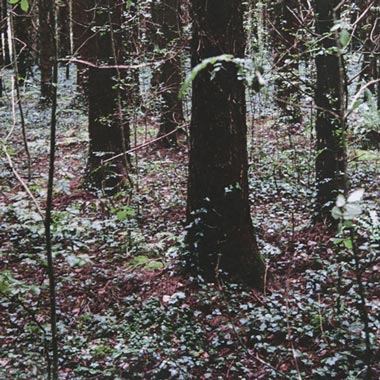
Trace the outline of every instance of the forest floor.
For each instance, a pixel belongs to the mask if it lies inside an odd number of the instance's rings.
[[[54,254],[56,260],[60,379],[197,380],[278,379],[347,380],[380,378],[380,226],[377,215],[380,193],[379,156],[376,150],[363,150],[355,139],[350,142],[350,179],[352,189],[365,188],[361,214],[353,223],[353,241],[344,234],[333,235],[320,226],[311,225],[314,188],[312,130],[306,126],[292,127],[260,115],[250,115],[249,122],[250,191],[253,218],[266,267],[265,286],[262,292],[227,283],[206,284],[200,276],[188,276],[181,269],[181,259],[185,251],[183,240],[186,196],[187,154],[186,142],[174,149],[160,149],[153,145],[137,151],[132,157],[135,169],[131,176],[135,187],[110,197],[92,193],[83,186],[88,141],[85,111],[74,106],[75,89],[71,81],[62,81],[59,88],[58,135],[53,221]],[[31,161],[31,180],[27,178],[27,161],[21,135],[18,109],[12,110],[12,99],[8,95],[1,99],[0,114],[0,218],[0,378],[6,380],[45,379],[50,338],[48,292],[43,222],[36,205],[44,210],[48,167],[49,112],[39,106],[37,84],[33,81],[23,93],[23,103]],[[157,130],[154,122],[139,114],[134,126],[135,145],[155,138]],[[27,194],[21,182],[27,185],[33,196]]]

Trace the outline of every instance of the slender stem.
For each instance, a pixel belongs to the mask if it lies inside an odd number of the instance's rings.
[[[19,73],[17,58],[17,54],[15,44],[14,28],[13,11],[10,14],[10,23],[11,31],[13,38],[13,58],[12,62],[14,71],[15,79],[14,86],[15,84],[17,104],[19,111],[21,124],[21,128],[24,147],[25,153],[27,158],[28,180],[31,181],[31,157],[28,145],[28,140],[27,140],[25,120],[22,104],[20,92]],[[27,47],[23,47],[24,50]]]
[[[48,181],[45,220],[44,222],[45,226],[46,248],[48,267],[49,288],[50,302],[50,316],[51,334],[52,356],[52,380],[58,380],[58,345],[57,322],[56,297],[56,279],[54,265],[54,259],[52,249],[52,238],[51,229],[52,219],[53,197],[54,176],[55,166],[56,142],[56,121],[57,99],[58,68],[57,45],[55,22],[55,10],[54,1],[50,0],[48,11],[49,12],[51,40],[53,51],[52,61],[53,67],[53,83],[51,87],[51,100],[50,141],[49,170]]]
[[[338,81],[339,109],[340,128],[341,138],[339,143],[342,150],[343,157],[338,158],[344,161],[344,169],[342,174],[343,178],[343,190],[345,195],[347,195],[348,187],[347,162],[347,147],[346,149],[347,140],[346,110],[348,106],[347,102],[348,100],[346,74],[344,56],[343,52],[344,48],[340,41],[339,35],[337,29],[334,33],[337,48],[338,62],[338,67],[339,77]],[[334,23],[339,19],[340,15],[339,11],[340,7],[345,3],[341,1],[333,10]]]
[[[5,155],[7,159],[9,166],[11,169],[13,173],[28,195],[35,206],[38,213],[41,217],[42,220],[43,218],[43,213],[39,204],[37,200],[32,193],[28,186],[17,171],[14,165],[11,157],[8,152],[5,145],[2,148]]]

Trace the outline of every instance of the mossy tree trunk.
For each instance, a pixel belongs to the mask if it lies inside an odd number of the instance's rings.
[[[191,255],[190,261],[194,260],[208,280],[214,280],[225,273],[231,279],[260,287],[263,265],[259,254],[251,219],[248,191],[247,168],[248,170],[245,90],[243,82],[237,78],[237,67],[232,63],[224,63],[212,80],[212,67],[208,67],[199,74],[193,82],[192,105],[192,117],[190,129],[190,155],[187,209],[188,232],[187,241]],[[245,37],[243,29],[243,6],[241,0],[193,0],[192,5],[193,27],[192,49],[192,63],[193,67],[206,58],[226,54],[232,54],[236,57],[244,58],[245,44]]]

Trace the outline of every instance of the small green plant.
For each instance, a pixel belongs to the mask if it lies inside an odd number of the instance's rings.
[[[364,353],[362,359],[365,364],[365,380],[372,380],[372,367],[374,356],[374,345],[376,341],[375,337],[377,328],[370,311],[371,307],[367,297],[369,290],[368,285],[368,281],[370,277],[370,270],[377,261],[379,257],[379,252],[378,245],[374,246],[369,243],[372,239],[373,230],[379,230],[379,226],[376,211],[369,212],[370,219],[373,223],[368,223],[368,217],[365,217],[363,208],[361,204],[362,198],[364,194],[364,189],[359,189],[352,192],[346,197],[342,195],[338,196],[335,207],[331,210],[334,218],[339,220],[339,231],[334,243],[339,247],[338,256],[341,261],[341,268],[339,269],[338,288],[341,289],[343,281],[343,266],[353,273],[356,284],[355,290],[356,304],[357,310],[360,317],[364,337],[363,348]],[[342,305],[341,298],[338,296],[338,312],[342,311]],[[336,355],[334,363],[340,359]]]
[[[20,3],[20,8],[21,6],[22,11],[27,12],[28,12],[29,8],[29,1],[27,0],[8,0],[9,3],[13,5],[16,4]]]

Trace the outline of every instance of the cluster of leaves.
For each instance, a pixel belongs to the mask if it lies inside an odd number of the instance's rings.
[[[21,8],[24,12],[27,12],[29,9],[29,1],[27,0],[8,0],[9,3],[13,5],[19,3]]]

